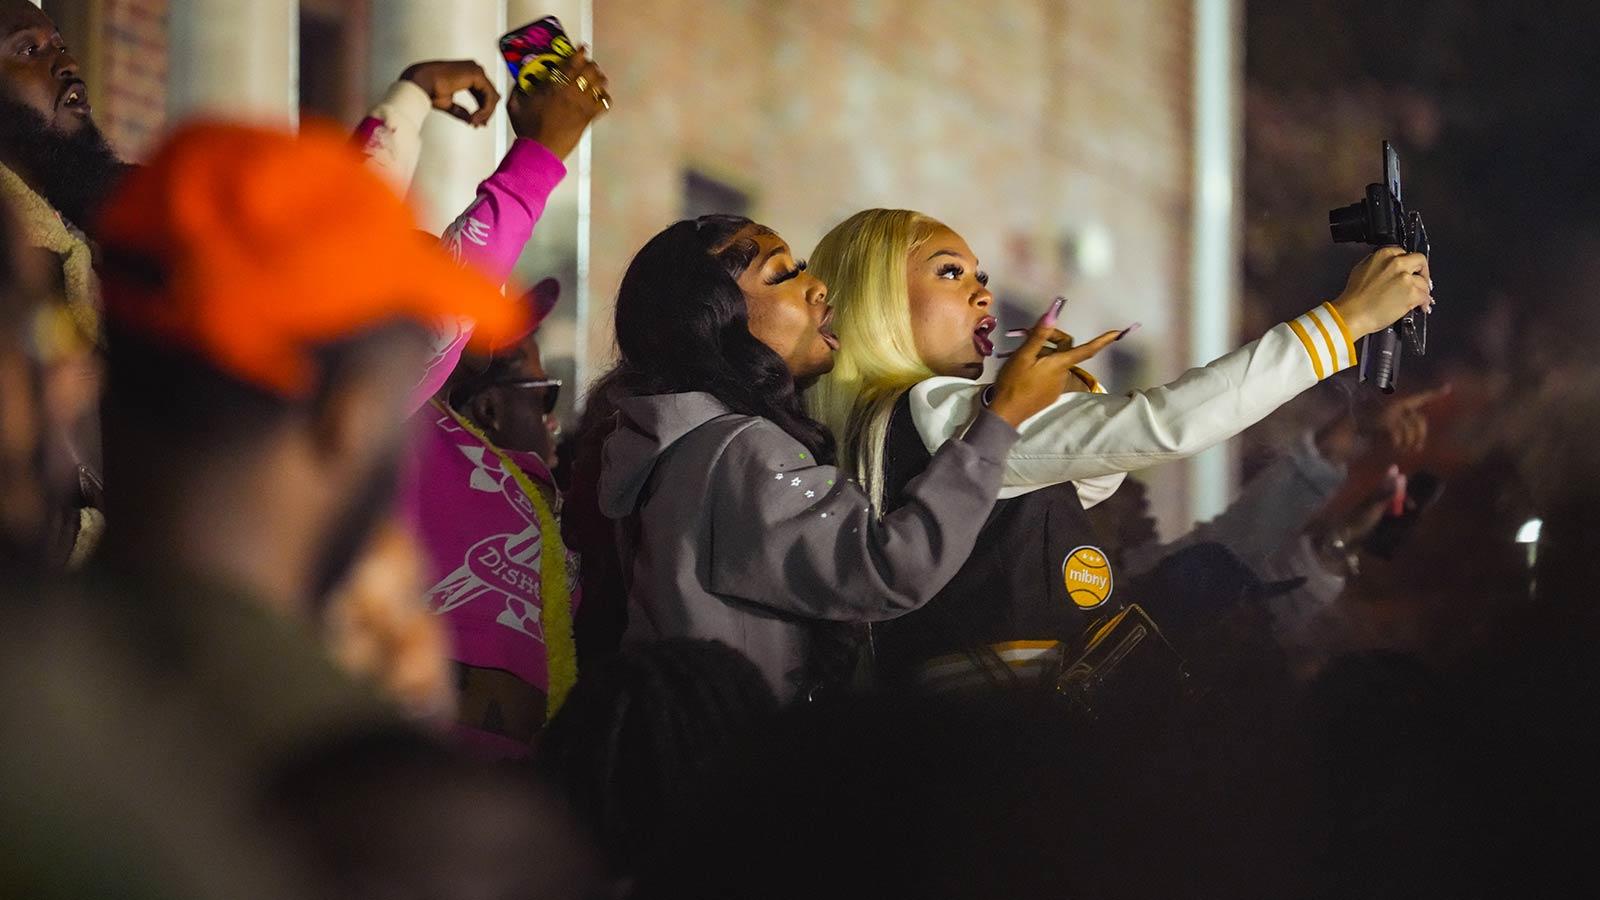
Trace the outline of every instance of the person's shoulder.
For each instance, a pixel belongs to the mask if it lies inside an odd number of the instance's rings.
[[[959,402],[965,404],[978,397],[987,385],[972,379],[953,376],[933,376],[917,383],[907,390],[904,396],[913,408],[920,407],[936,408]]]
[[[764,428],[772,423],[761,417],[730,412],[723,409],[696,422],[677,424],[677,433],[664,440],[660,433],[655,433],[653,439],[658,445],[654,452],[659,454],[661,464],[677,467],[688,466],[693,469],[717,467],[730,458],[741,459],[777,440],[789,438],[773,426],[779,437],[775,437]]]
[[[917,383],[907,390],[896,409],[896,418],[903,409],[930,452],[961,432],[971,420],[977,404],[986,385],[971,379],[948,376],[934,376]]]
[[[737,481],[756,476],[770,478],[778,474],[822,465],[806,446],[770,419],[737,413],[729,413],[702,425],[683,444],[684,458],[692,458],[718,472],[717,478]]]
[[[702,427],[722,446],[722,456],[738,462],[765,462],[780,460],[807,465],[815,464],[804,445],[770,419],[758,416],[730,413]]]

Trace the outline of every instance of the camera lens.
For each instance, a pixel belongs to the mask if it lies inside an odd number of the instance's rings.
[[[1364,201],[1328,211],[1328,218],[1333,241],[1337,243],[1348,242],[1367,242],[1367,219]]]

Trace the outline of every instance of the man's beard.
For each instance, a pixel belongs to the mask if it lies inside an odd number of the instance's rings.
[[[85,120],[82,128],[70,134],[57,130],[37,111],[8,97],[0,96],[0,155],[17,167],[37,192],[70,222],[82,230],[91,224],[99,208],[128,168],[116,155],[92,120]]]

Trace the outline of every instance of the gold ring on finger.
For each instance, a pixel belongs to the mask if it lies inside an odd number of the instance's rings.
[[[565,85],[571,83],[571,79],[565,72],[558,68],[552,68],[548,70],[549,74],[549,80],[556,85]]]
[[[608,92],[602,90],[594,92],[594,96],[596,100],[603,108],[608,109],[611,107],[611,98]]]
[[[590,81],[586,76],[578,75],[574,82],[575,86],[580,90],[588,90],[590,86]]]

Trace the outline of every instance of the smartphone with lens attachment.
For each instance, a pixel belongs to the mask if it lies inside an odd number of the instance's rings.
[[[556,16],[548,16],[508,32],[499,39],[499,46],[502,57],[520,88],[525,91],[531,91],[540,84],[551,80],[551,72],[576,53],[576,49]]]

